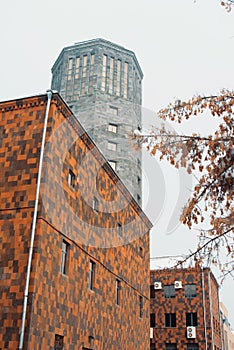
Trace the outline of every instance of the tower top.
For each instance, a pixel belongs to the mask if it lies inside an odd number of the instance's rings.
[[[89,40],[88,40],[75,43],[72,45],[63,48],[63,49],[54,64],[52,68],[52,72],[53,72],[59,61],[64,52],[73,51],[77,49],[81,49],[81,50],[85,48],[90,49],[94,48],[101,47],[109,49],[112,49],[118,52],[129,56],[132,58],[137,68],[140,75],[140,78],[143,79],[143,73],[140,66],[135,54],[132,50],[127,49],[124,47],[102,38],[97,38]]]

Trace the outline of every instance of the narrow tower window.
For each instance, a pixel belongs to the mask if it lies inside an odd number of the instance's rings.
[[[124,63],[124,68],[123,83],[124,88],[123,89],[123,94],[124,98],[127,98],[128,96],[128,74],[129,66],[127,62]]]
[[[94,263],[91,259],[90,261],[89,270],[89,288],[90,290],[94,290],[94,286],[95,270],[95,264],[96,266],[95,261]]]
[[[116,95],[119,96],[120,96],[121,88],[121,60],[117,60],[117,70],[116,85]]]
[[[101,90],[105,92],[106,86],[106,77],[107,61],[107,55],[103,55],[103,60],[102,71],[102,75]]]
[[[119,305],[120,301],[120,280],[116,279],[116,304]]]
[[[114,71],[114,58],[111,57],[110,59],[110,63],[109,78],[109,93],[112,94],[113,92],[113,87]]]
[[[63,241],[62,244],[62,254],[61,265],[60,270],[62,274],[67,274],[68,266],[68,258],[69,244],[65,241]]]

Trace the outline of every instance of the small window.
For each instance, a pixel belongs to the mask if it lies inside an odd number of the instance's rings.
[[[142,318],[143,316],[143,297],[141,296],[139,296],[139,317]]]
[[[90,290],[94,290],[94,286],[95,272],[95,264],[96,266],[95,261],[94,263],[91,259],[90,261],[89,270],[89,288]]]
[[[155,298],[155,292],[154,285],[150,285],[150,297],[151,299]]]
[[[117,133],[117,128],[119,127],[115,124],[110,123],[108,126],[108,131],[113,133]]]
[[[143,257],[143,249],[140,245],[139,247],[139,254],[142,259]]]
[[[67,274],[68,266],[68,258],[69,244],[65,241],[63,241],[62,244],[62,257],[60,270],[62,274]]]
[[[141,199],[141,197],[138,193],[137,195],[137,201],[139,202]]]
[[[177,350],[177,344],[175,343],[170,343],[166,344],[166,345],[165,349],[168,350]]]
[[[116,279],[116,304],[119,305],[120,303],[120,280]]]
[[[195,313],[186,313],[186,326],[194,326],[196,327],[198,325],[197,320],[197,312],[193,312]]]
[[[176,314],[174,313],[165,313],[165,327],[176,327]]]
[[[99,202],[97,198],[95,196],[93,199],[93,210],[98,211],[99,209]]]
[[[54,350],[62,350],[63,348],[63,344],[64,336],[63,336],[56,334],[55,333],[54,346]]]
[[[122,237],[122,224],[121,223],[117,223],[117,226],[118,236]]]
[[[184,286],[185,296],[185,297],[189,298],[193,298],[196,297],[196,285],[194,284],[188,284]]]
[[[140,184],[141,182],[141,177],[137,176],[137,183]]]
[[[118,108],[113,106],[109,106],[109,110],[110,114],[117,116],[118,116]]]
[[[191,343],[187,344],[187,345],[186,349],[189,350],[199,350],[199,348],[198,344],[194,343]]]
[[[117,151],[117,143],[108,141],[108,142],[107,146],[108,150],[115,151]]]
[[[155,313],[151,313],[150,316],[150,327],[155,327]]]
[[[164,288],[164,297],[167,298],[174,298],[175,296],[175,290],[174,285],[165,285]]]
[[[150,350],[155,350],[155,342],[154,344],[151,338],[150,340]]]
[[[109,163],[113,169],[114,170],[116,171],[117,169],[117,162],[115,161],[110,160],[108,161]]]
[[[68,178],[68,183],[70,187],[74,188],[75,186],[75,175],[71,169],[69,169]]]

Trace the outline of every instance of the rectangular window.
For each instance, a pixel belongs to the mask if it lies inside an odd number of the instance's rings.
[[[79,93],[79,86],[80,70],[80,57],[77,57],[76,60],[75,70],[74,81],[73,95],[73,99],[76,99],[78,97]]]
[[[155,298],[155,292],[154,285],[150,285],[150,297],[151,299]]]
[[[137,200],[138,202],[141,201],[141,197],[138,193],[137,195]]]
[[[84,56],[83,57],[82,73],[81,88],[81,94],[83,95],[86,91],[87,85],[86,81],[87,75],[87,55],[86,55]]]
[[[199,348],[198,344],[194,343],[191,343],[187,344],[187,345],[186,349],[189,350],[199,350]]]
[[[168,350],[177,350],[177,344],[175,343],[170,343],[166,344],[166,345],[165,349]]]
[[[176,314],[174,313],[165,313],[165,327],[176,327]]]
[[[63,274],[67,274],[68,266],[68,255],[69,247],[69,243],[68,243],[64,240],[63,239],[62,246],[62,255],[60,271]]]
[[[114,72],[114,58],[111,57],[110,60],[109,78],[109,93],[112,94],[113,92],[113,88]]]
[[[94,263],[91,259],[90,261],[89,270],[89,288],[90,290],[94,290],[94,286],[95,272],[95,264],[96,266],[95,261]]]
[[[63,336],[56,334],[55,333],[54,346],[54,350],[62,350],[63,348],[63,344],[64,336]]]
[[[90,59],[90,63],[89,78],[89,93],[93,93],[94,89],[93,90],[94,80],[94,63],[95,55],[93,54],[91,54]]]
[[[66,98],[69,102],[71,100],[72,88],[72,76],[73,62],[73,58],[69,58],[68,63],[67,79],[66,92]]]
[[[108,161],[111,166],[113,169],[114,170],[116,171],[117,169],[117,162],[112,160],[110,160]]]
[[[96,211],[100,210],[99,209],[99,202],[97,198],[95,196],[93,199],[93,209]]]
[[[75,175],[71,169],[69,169],[68,178],[68,185],[73,188],[75,187]]]
[[[103,55],[103,60],[102,71],[102,75],[101,90],[105,92],[106,88],[106,78],[107,62],[107,55]]]
[[[187,328],[189,326],[195,326],[196,328],[197,324],[197,312],[193,312],[195,313],[186,313],[186,324]]]
[[[120,303],[120,280],[116,279],[116,304],[119,305]]]
[[[150,350],[155,350],[155,343],[152,342],[152,338],[150,341]]]
[[[175,290],[174,285],[165,285],[164,288],[164,297],[167,298],[174,298],[175,296]]]
[[[127,62],[124,63],[124,68],[123,83],[123,97],[126,98],[128,97],[128,74],[129,66]]]
[[[117,223],[117,226],[118,234],[121,238],[123,233],[122,230],[122,224],[121,223]]]
[[[120,96],[121,90],[121,60],[118,59],[117,62],[117,68],[116,83],[116,95],[119,96]]]
[[[113,133],[117,133],[117,125],[115,124],[111,124],[111,122],[108,126],[108,131]]]
[[[196,285],[194,284],[188,284],[184,286],[185,297],[189,298],[193,298],[196,297]]]
[[[118,108],[113,106],[109,106],[109,113],[113,115],[118,116]]]
[[[139,296],[139,317],[142,318],[143,316],[143,297],[141,296]]]
[[[108,142],[107,146],[108,150],[115,151],[117,151],[117,143],[109,141]]]
[[[150,327],[155,327],[155,313],[150,313]]]

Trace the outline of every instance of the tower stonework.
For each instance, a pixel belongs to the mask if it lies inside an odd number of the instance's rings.
[[[134,149],[130,143],[129,139],[129,135],[132,131],[141,127],[142,80],[143,74],[135,55],[132,51],[128,50],[123,47],[102,39],[95,39],[78,43],[63,49],[52,68],[52,89],[58,91],[84,126],[88,133],[100,149],[106,158],[139,204],[141,204],[142,190],[142,180],[141,165],[142,159],[141,150]]]

